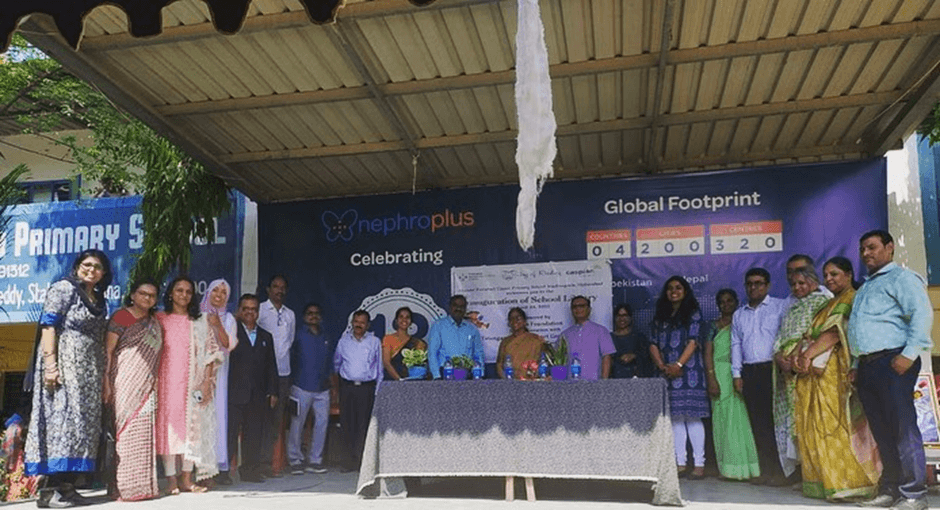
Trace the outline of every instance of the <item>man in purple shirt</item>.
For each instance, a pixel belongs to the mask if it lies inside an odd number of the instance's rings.
[[[369,329],[370,315],[366,310],[358,310],[353,315],[350,330],[344,333],[338,342],[333,358],[334,369],[339,374],[340,421],[347,453],[347,457],[342,466],[342,472],[357,471],[359,468],[378,383],[383,379],[381,342]]]
[[[571,299],[571,309],[575,324],[562,332],[559,338],[565,338],[568,344],[568,351],[572,360],[576,353],[580,357],[582,379],[589,380],[605,379],[609,377],[611,365],[611,354],[616,352],[609,330],[603,326],[589,320],[591,311],[590,302],[586,297],[579,295]]]

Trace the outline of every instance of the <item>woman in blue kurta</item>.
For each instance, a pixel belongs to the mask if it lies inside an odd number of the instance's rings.
[[[681,476],[687,472],[687,440],[692,444],[694,468],[689,476],[690,480],[704,477],[705,451],[705,430],[701,419],[710,416],[709,400],[702,354],[702,342],[708,338],[706,324],[702,320],[699,306],[687,281],[679,276],[672,276],[665,282],[656,306],[656,313],[651,326],[651,340],[650,351],[654,364],[667,379],[674,438],[677,467]]]
[[[40,492],[39,506],[67,506],[80,503],[83,498],[74,490],[72,475],[76,472],[95,471],[101,430],[102,387],[105,362],[104,336],[107,323],[107,304],[103,295],[112,279],[110,264],[106,255],[98,250],[86,250],[75,259],[70,276],[52,285],[47,291],[39,324],[40,335],[31,372],[33,396],[32,409],[25,450],[26,473],[48,475],[47,488]]]

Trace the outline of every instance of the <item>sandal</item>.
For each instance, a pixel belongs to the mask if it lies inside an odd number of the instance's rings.
[[[182,491],[184,492],[199,493],[204,493],[208,491],[207,487],[192,483]]]

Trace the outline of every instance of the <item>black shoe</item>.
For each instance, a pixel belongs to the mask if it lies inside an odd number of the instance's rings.
[[[772,487],[782,487],[792,485],[785,476],[781,475],[776,475],[772,477],[766,481],[766,485]]]
[[[58,491],[64,500],[66,500],[72,503],[76,506],[85,506],[93,504],[93,502],[79,493],[72,484],[64,483],[59,487]]]
[[[222,471],[214,477],[214,480],[217,485],[224,486],[230,486],[234,483],[228,471]]]
[[[37,507],[42,508],[67,508],[76,506],[76,504],[67,498],[63,496],[59,490],[54,488],[47,488],[45,489],[41,489],[39,499],[37,499]]]
[[[748,480],[750,484],[755,485],[764,485],[768,482],[768,477],[764,475],[758,475],[760,476],[753,477]]]
[[[340,472],[343,473],[348,473],[358,471],[358,467],[355,467],[349,464],[345,464],[341,467]]]
[[[266,480],[260,473],[256,472],[247,472],[241,475],[241,481],[253,483],[262,483]]]
[[[306,466],[305,470],[307,473],[318,474],[322,474],[328,472],[328,469],[321,463],[316,464],[311,464]]]

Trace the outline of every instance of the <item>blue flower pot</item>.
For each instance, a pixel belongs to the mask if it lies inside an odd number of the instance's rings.
[[[428,371],[427,367],[422,365],[423,366],[416,366],[408,367],[408,373],[410,378],[422,379],[426,378]]]

